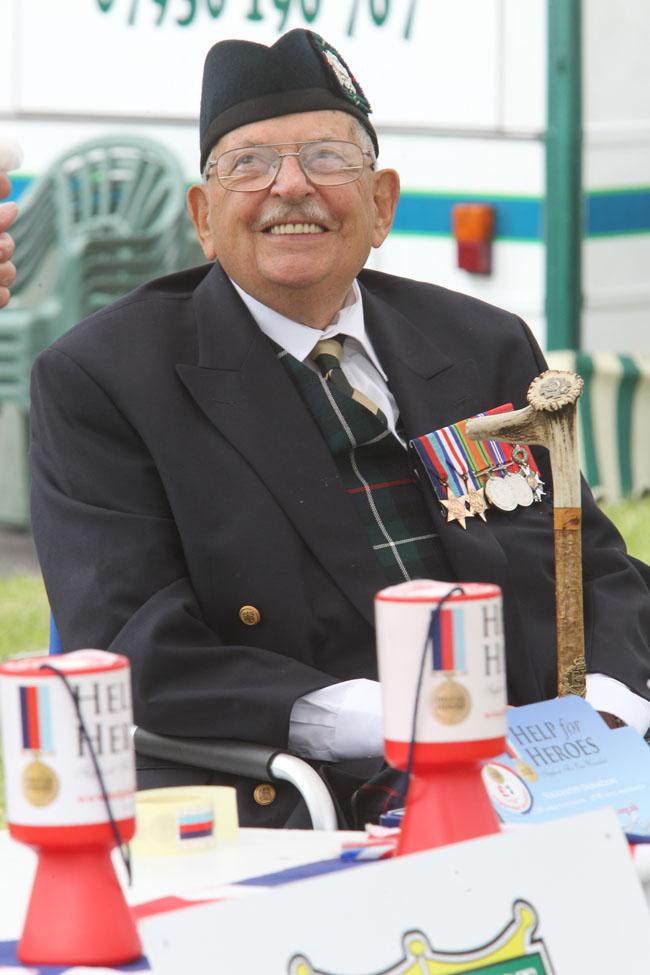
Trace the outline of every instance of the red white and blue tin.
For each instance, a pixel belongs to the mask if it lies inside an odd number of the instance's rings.
[[[29,842],[39,839],[41,830],[99,827],[105,833],[108,816],[88,747],[80,735],[74,705],[61,678],[43,666],[51,663],[66,676],[76,695],[101,769],[115,820],[132,836],[135,810],[135,769],[131,734],[132,714],[129,665],[126,657],[97,650],[83,650],[51,658],[38,657],[9,661],[0,668],[0,694],[8,821],[11,832],[18,839]]]
[[[428,580],[417,580],[383,589],[376,595],[375,606],[379,673],[382,686],[386,758],[393,766],[405,768],[409,753],[418,680],[423,654],[425,658],[418,703],[414,758],[416,763],[472,760],[500,754],[504,749],[506,726],[506,684],[501,590],[496,585],[484,583],[453,583]],[[456,586],[462,590],[446,595]]]
[[[18,946],[18,959],[26,965],[116,965],[138,958],[143,953],[135,925],[112,867],[110,851],[117,844],[106,802],[107,796],[121,844],[127,842],[135,831],[135,770],[131,731],[132,713],[128,658],[98,650],[80,650],[53,658],[39,657],[9,661],[0,667],[0,703],[9,831],[13,837],[37,849],[38,863],[22,936]],[[71,689],[78,704],[102,774],[106,794],[99,783],[90,748],[81,732]]]

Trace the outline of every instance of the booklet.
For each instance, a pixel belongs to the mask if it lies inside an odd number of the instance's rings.
[[[507,752],[484,765],[483,778],[495,810],[504,824],[539,823],[608,806],[614,807],[627,837],[635,841],[650,842],[650,749],[644,738],[631,728],[610,729],[596,711],[583,699],[572,696],[511,709],[508,713]]]

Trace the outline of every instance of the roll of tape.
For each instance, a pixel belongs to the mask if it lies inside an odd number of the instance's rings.
[[[223,786],[188,786],[148,790],[136,793],[136,833],[132,846],[134,852],[139,855],[158,856],[177,855],[213,849],[220,843],[235,839],[238,831],[238,821],[235,788]]]

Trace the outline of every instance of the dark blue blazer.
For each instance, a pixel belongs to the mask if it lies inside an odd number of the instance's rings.
[[[125,653],[132,661],[135,719],[150,730],[173,734],[228,737],[286,746],[290,711],[297,697],[338,680],[376,676],[372,597],[387,582],[340,482],[336,465],[296,389],[218,264],[192,269],[151,282],[78,324],[38,357],[32,376],[32,426],[33,530],[50,600],[65,648],[96,646]],[[360,276],[366,324],[411,438],[508,401],[521,408],[530,381],[546,364],[526,325],[517,317],[472,298],[437,287],[366,270]],[[541,449],[535,453],[550,490],[543,503],[509,513],[492,511],[486,523],[471,518],[466,530],[445,522],[437,505],[430,501],[431,517],[459,580],[493,581],[503,587],[509,696],[514,705],[536,701],[556,694],[552,511],[547,457]],[[585,489],[583,499],[585,630],[588,670],[612,675],[647,698],[650,672],[650,598],[645,567],[628,557],[621,538]],[[259,608],[260,623],[247,627],[238,615],[245,604]]]

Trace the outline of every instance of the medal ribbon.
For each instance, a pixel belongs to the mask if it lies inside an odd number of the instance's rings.
[[[459,494],[464,494],[466,489],[465,476],[474,479],[461,444],[454,429],[455,425],[451,425],[435,432],[434,436],[443,452],[449,468],[453,471],[455,480],[459,488]]]
[[[467,438],[466,429],[467,420],[463,420],[453,425],[453,430],[461,445],[464,452],[471,460],[471,465],[472,479],[475,487],[480,487],[480,483],[476,475],[478,471],[483,471],[487,467],[492,466],[492,459],[486,448],[485,441],[474,441]],[[483,416],[487,414],[483,413],[476,416]]]
[[[428,637],[432,647],[432,671],[456,671],[465,669],[465,650],[464,617],[462,607],[445,607],[436,615],[432,615],[429,628]]]
[[[503,448],[505,444],[502,446],[500,442],[496,441],[485,441],[486,448],[493,461],[492,467],[497,467],[507,464],[505,453]]]
[[[42,686],[19,686],[23,749],[34,751],[52,751],[53,744],[49,688]]]
[[[449,479],[449,472],[441,459],[437,450],[433,434],[428,434],[412,440],[411,444],[422,462],[438,497],[442,496],[441,489],[446,489]]]
[[[465,419],[435,431],[411,440],[410,445],[416,452],[426,471],[438,497],[444,501],[446,489],[459,496],[466,492],[465,476],[475,489],[481,488],[481,478],[492,469],[512,464],[513,445],[493,440],[472,441],[468,438],[466,432],[467,419]],[[483,416],[507,412],[513,408],[510,403],[475,415]],[[527,462],[533,471],[540,473],[529,450]]]

